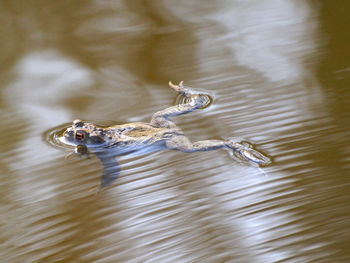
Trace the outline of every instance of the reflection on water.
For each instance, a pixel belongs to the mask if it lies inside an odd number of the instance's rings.
[[[315,6],[306,1],[216,1],[206,3],[151,1],[137,3],[126,1],[28,2],[8,1],[0,6],[4,22],[0,30],[4,40],[0,42],[1,120],[1,189],[0,193],[1,259],[7,262],[335,262],[346,262],[350,260],[348,248],[350,220],[348,211],[349,189],[349,134],[347,121],[349,117],[349,53],[346,23],[350,7],[343,4],[341,10],[331,1]],[[188,154],[173,151],[152,153],[139,156],[121,156],[118,160],[124,170],[112,188],[97,194],[88,191],[97,185],[102,168],[94,155],[83,161],[78,158],[64,159],[61,152],[47,145],[42,138],[43,132],[78,118],[96,120],[116,120],[124,122],[147,122],[154,112],[176,103],[176,95],[169,92],[164,82],[183,80],[188,84],[210,92],[214,99],[208,107],[175,120],[192,140],[236,136],[244,138],[274,157],[274,165],[266,168],[267,176],[262,176],[257,168],[240,165],[218,151]]]

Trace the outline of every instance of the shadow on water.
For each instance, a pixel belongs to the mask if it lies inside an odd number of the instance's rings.
[[[264,1],[260,2],[216,1],[198,4],[184,1],[173,3],[162,1],[39,1],[8,1],[0,4],[3,21],[0,32],[4,39],[0,43],[0,88],[1,188],[0,225],[1,259],[8,262],[347,262],[350,258],[348,249],[350,221],[348,210],[349,190],[349,88],[350,72],[346,22],[350,9],[343,1]],[[174,120],[192,141],[228,137],[243,138],[274,158],[274,164],[265,169],[267,177],[254,167],[240,165],[220,151],[186,154],[174,151],[158,152],[135,156],[118,156],[123,171],[118,179],[108,191],[94,192],[89,190],[98,185],[103,169],[97,157],[91,154],[90,159],[63,158],[64,154],[43,142],[42,135],[60,149],[74,151],[74,147],[59,144],[54,135],[75,119],[100,120],[124,120],[128,122],[149,122],[153,113],[184,100],[170,92],[166,84],[170,80],[176,82],[183,80],[191,86],[207,91],[215,99],[207,102],[210,106]]]

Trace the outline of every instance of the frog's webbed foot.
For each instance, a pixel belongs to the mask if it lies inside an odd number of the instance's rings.
[[[169,86],[187,99],[184,103],[185,104],[191,105],[193,107],[192,111],[193,110],[200,108],[205,108],[211,104],[213,100],[209,93],[202,91],[194,90],[190,88],[183,85],[183,81],[182,81],[177,85],[173,84],[170,80],[169,82]],[[182,104],[178,105],[179,106]]]
[[[116,160],[114,155],[107,151],[103,152],[97,152],[95,153],[102,163],[104,168],[103,173],[101,177],[101,182],[99,190],[101,190],[105,187],[110,185],[118,178],[120,171],[120,166]]]
[[[190,95],[198,94],[198,92],[196,92],[188,88],[185,88],[183,84],[183,81],[182,81],[177,85],[173,84],[170,80],[169,82],[169,86],[177,92],[184,96],[184,97],[189,98],[192,96]]]
[[[233,149],[233,157],[239,161],[248,162],[252,164],[260,167],[261,166],[266,166],[270,164],[271,164],[271,159],[267,156],[260,152],[254,149],[250,144],[245,142],[239,143],[235,142],[237,143],[233,143],[233,146],[229,148]]]

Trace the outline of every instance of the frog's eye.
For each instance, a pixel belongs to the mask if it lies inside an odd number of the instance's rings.
[[[82,131],[77,131],[75,135],[75,138],[78,140],[84,140],[85,138],[85,133]]]

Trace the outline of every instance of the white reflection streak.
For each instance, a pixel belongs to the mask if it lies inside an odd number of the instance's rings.
[[[219,23],[224,25],[229,32],[221,38],[220,43],[228,47],[232,52],[234,58],[238,63],[261,73],[271,82],[294,83],[303,83],[308,73],[303,63],[304,56],[312,52],[315,46],[310,36],[312,32],[312,27],[310,23],[310,8],[306,3],[301,1],[296,2],[288,0],[272,0],[268,1],[248,1],[244,3],[236,4],[232,1],[230,6],[226,6],[226,12],[222,14],[222,9],[211,17]],[[262,212],[253,216],[243,216],[239,219],[247,246],[262,248],[262,244],[274,239],[280,235],[267,230],[273,227],[294,220],[293,214],[286,212],[282,214],[267,214]],[[261,262],[275,262],[293,255],[293,251],[286,250],[282,251],[266,251],[262,250],[256,253],[260,256]],[[243,202],[242,206],[258,202],[263,196],[258,194],[265,187],[251,181],[252,190],[255,194],[246,194],[239,199]],[[301,103],[296,101],[293,108],[289,110],[292,112],[308,110],[304,107],[299,107]],[[237,201],[225,202],[230,210],[237,206]],[[230,189],[240,189],[239,185],[231,179]],[[294,224],[294,232],[302,231],[301,226]],[[219,184],[217,191],[221,193],[226,192]],[[247,176],[245,183],[250,182]]]
[[[4,93],[6,100],[14,106],[8,106],[20,119],[25,120],[24,128],[29,124],[29,128],[24,131],[26,136],[17,150],[18,154],[14,159],[8,162],[13,171],[19,172],[17,188],[19,198],[25,200],[32,200],[33,202],[50,198],[55,194],[53,187],[47,187],[50,185],[58,185],[53,182],[48,185],[46,180],[45,187],[39,187],[33,191],[24,180],[31,180],[25,176],[31,174],[38,169],[54,159],[60,152],[47,150],[49,146],[42,141],[42,133],[46,130],[72,119],[72,117],[68,110],[59,102],[71,96],[81,88],[91,84],[93,80],[90,73],[78,64],[55,51],[46,50],[31,53],[22,58],[17,64],[14,69],[16,76],[15,81],[6,88]]]
[[[312,22],[310,7],[304,1],[276,0],[270,0],[268,1],[248,1],[244,4],[236,5],[231,2],[231,6],[227,6],[225,14],[221,9],[219,14],[212,17],[225,26],[228,32],[222,39],[224,45],[228,46],[232,51],[239,64],[252,68],[260,72],[271,81],[281,81],[291,83],[302,81],[305,76],[306,70],[302,61],[307,54],[314,50],[315,45],[310,36],[313,32],[314,27]]]
[[[273,81],[282,85],[289,84],[301,84],[292,88],[299,89],[304,96],[298,96],[293,103],[289,103],[290,111],[283,113],[297,116],[314,115],[308,111],[308,101],[307,90],[304,85],[309,73],[303,61],[307,55],[314,51],[316,45],[312,37],[315,27],[310,8],[305,1],[280,0],[250,1],[217,1],[217,7],[211,14],[204,17],[214,20],[220,29],[224,27],[227,32],[216,31],[202,27],[198,28],[198,39],[204,40],[199,43],[200,51],[196,54],[202,71],[208,74],[214,74],[222,64],[228,66],[225,46],[231,52],[232,56],[231,60],[233,65],[238,64],[262,74],[268,81],[263,85],[272,85]],[[282,235],[268,229],[279,226],[284,223],[294,221],[296,216],[284,210],[283,214],[260,212],[252,216],[242,215],[234,220],[241,225],[243,241],[247,247],[252,249],[260,262],[275,262],[296,255],[293,249],[280,250],[264,248],[264,245]],[[244,195],[233,201],[223,200],[222,206],[230,211],[256,203],[269,197],[263,196],[264,188],[269,177],[260,176],[253,178],[251,173],[243,179],[226,181],[222,184],[216,184],[215,190],[219,196],[226,192],[230,193],[234,189],[242,189],[242,182],[245,182]],[[181,18],[198,24],[202,23],[203,17],[197,16],[185,16],[182,13]],[[232,172],[222,171],[216,172],[225,178],[232,176]],[[293,223],[293,232],[299,232],[303,230],[297,223]],[[225,54],[225,63],[219,63],[218,54]],[[313,93],[319,94],[320,90],[316,88]],[[210,55],[216,55],[216,59],[211,59]],[[261,177],[261,185],[256,180]],[[279,121],[283,120],[281,113]],[[295,120],[300,125],[301,121]],[[236,73],[232,71],[232,77]]]

